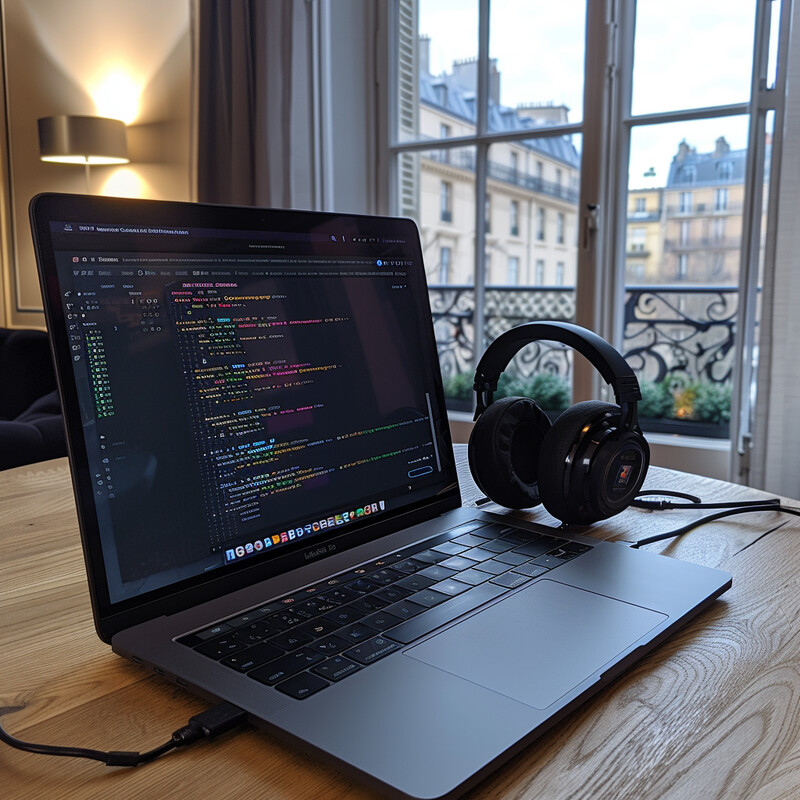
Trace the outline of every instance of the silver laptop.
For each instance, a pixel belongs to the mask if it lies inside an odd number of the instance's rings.
[[[409,220],[43,194],[31,203],[31,217],[48,323],[68,434],[69,453],[97,632],[116,652],[207,698],[227,701],[247,711],[253,722],[389,795],[419,798],[453,797],[468,789],[621,673],[730,586],[726,573],[461,506],[417,228]]]

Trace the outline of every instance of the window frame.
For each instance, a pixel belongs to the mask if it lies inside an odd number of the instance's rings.
[[[635,16],[635,0],[608,0],[602,4],[587,0],[586,15],[583,117],[580,122],[526,131],[523,137],[517,132],[492,133],[488,130],[489,62],[489,0],[479,0],[478,57],[478,110],[475,134],[436,142],[436,148],[474,147],[476,154],[475,185],[475,263],[474,276],[476,308],[483,308],[486,282],[486,233],[484,213],[489,147],[494,143],[575,134],[582,136],[580,184],[577,223],[578,250],[575,322],[592,329],[619,346],[622,341],[624,312],[627,174],[631,132],[635,126],[745,115],[751,119],[743,218],[747,223],[743,232],[740,277],[740,327],[745,333],[736,340],[736,363],[743,366],[736,378],[732,416],[732,436],[739,437],[746,426],[740,401],[750,390],[753,363],[746,354],[752,351],[761,230],[761,209],[768,199],[756,196],[753,187],[763,185],[763,137],[765,112],[775,112],[774,133],[769,186],[769,208],[776,206],[780,166],[780,149],[791,0],[756,0],[757,7],[753,55],[753,82],[747,102],[650,114],[632,115],[631,110]],[[769,40],[768,36],[772,2],[781,2],[780,58],[773,91],[764,92]],[[430,141],[399,141],[396,120],[390,120],[387,150],[390,176],[397,175],[396,163],[400,155],[430,150]],[[605,386],[590,366],[581,377],[582,360],[576,360],[573,381],[573,400],[596,397]],[[764,241],[766,266],[773,256],[776,224],[770,216]],[[475,342],[484,341],[483,313],[476,314]],[[534,161],[533,179],[544,179],[544,162]],[[400,0],[389,0],[389,17],[394,20]],[[390,200],[396,202],[397,193],[389,178]],[[390,44],[395,40],[389,23]],[[476,346],[476,360],[481,348]]]
[[[439,222],[448,223],[453,223],[453,186],[452,182],[445,180],[441,180],[440,185],[440,195]]]
[[[452,261],[452,247],[448,245],[440,245],[439,272],[439,281],[443,283],[447,282],[449,278],[449,274]]]
[[[509,207],[509,235],[513,237],[519,237],[520,233],[519,218],[520,220],[520,207],[519,200],[511,199]]]
[[[519,283],[520,273],[520,258],[515,255],[509,255],[507,261],[507,268],[506,283],[510,285],[516,285]]]
[[[540,242],[546,242],[547,215],[545,206],[536,206],[536,226],[535,241]]]

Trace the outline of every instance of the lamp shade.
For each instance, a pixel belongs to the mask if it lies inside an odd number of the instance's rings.
[[[100,117],[84,116],[58,115],[39,119],[38,123],[41,160],[51,162],[96,165],[122,164],[129,163],[125,124],[120,120]]]

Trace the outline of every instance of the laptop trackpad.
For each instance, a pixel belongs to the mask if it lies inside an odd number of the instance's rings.
[[[667,615],[550,580],[540,581],[424,642],[409,649],[406,654],[438,668],[539,709],[545,709],[585,679],[593,674],[665,619]]]

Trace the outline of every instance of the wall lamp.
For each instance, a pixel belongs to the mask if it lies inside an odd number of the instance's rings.
[[[125,125],[121,120],[91,116],[57,115],[38,119],[40,154],[41,161],[60,163],[84,165],[86,169],[87,192],[89,185],[89,167],[99,165],[116,165],[129,163]]]

